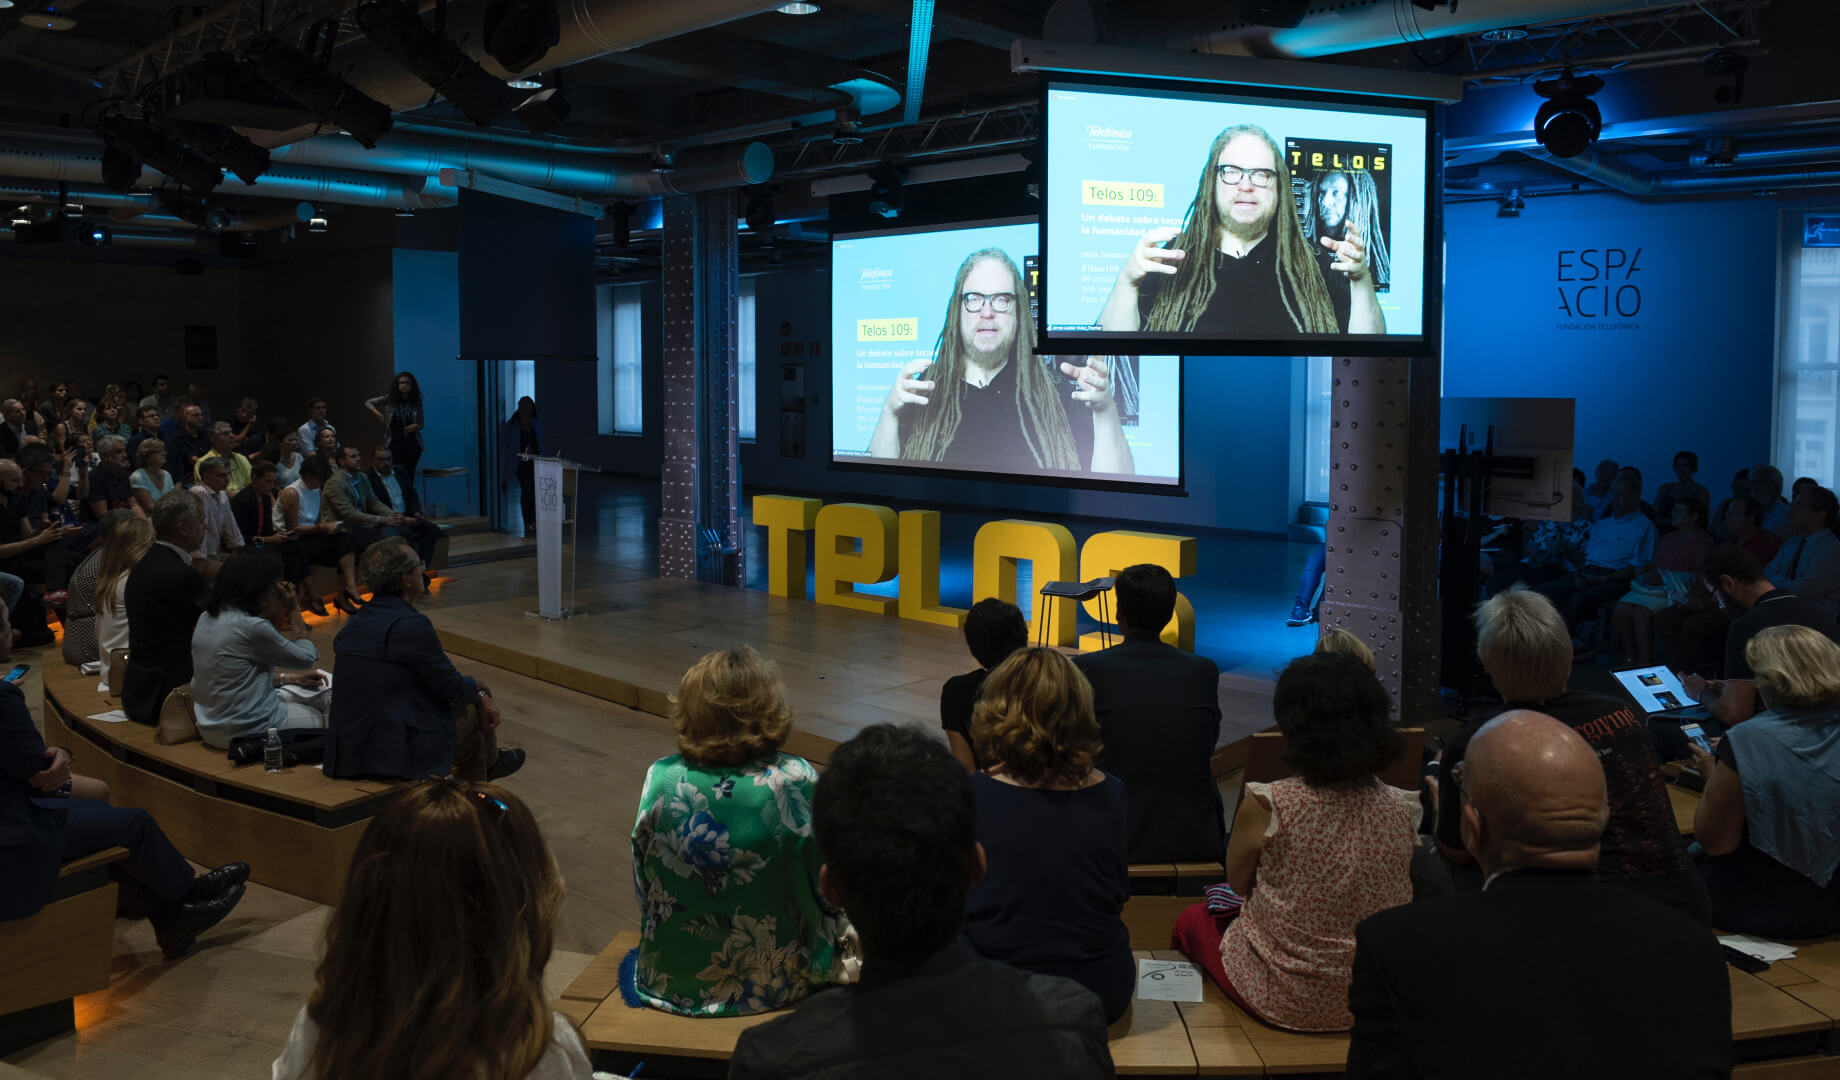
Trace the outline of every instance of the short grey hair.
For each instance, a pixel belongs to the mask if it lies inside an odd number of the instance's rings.
[[[95,450],[99,455],[111,452],[118,446],[125,448],[127,440],[117,435],[107,435],[97,441],[95,445]]]
[[[180,528],[190,521],[202,522],[202,508],[197,499],[189,490],[175,487],[156,502],[152,516],[152,522],[156,538],[160,540],[172,541],[178,536]]]
[[[199,459],[196,464],[196,472],[201,480],[205,474],[227,471],[228,465],[222,457],[208,457]]]
[[[1517,585],[1490,598],[1476,608],[1473,617],[1478,634],[1477,657],[1505,701],[1512,703],[1543,703],[1564,694],[1573,666],[1571,635],[1562,616],[1548,597]]]
[[[227,421],[217,421],[210,426],[210,433],[214,436],[220,433],[230,434],[234,434],[234,428]]]
[[[400,537],[390,537],[373,544],[366,550],[361,561],[359,576],[364,584],[380,595],[392,595],[401,593],[401,579],[420,568],[419,555]]]
[[[7,398],[0,401],[0,411],[13,405],[18,404],[23,408],[23,402],[17,398]]]

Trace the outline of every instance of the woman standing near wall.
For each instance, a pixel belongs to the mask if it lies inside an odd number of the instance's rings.
[[[369,399],[365,404],[386,426],[388,444],[400,481],[406,488],[412,486],[423,447],[424,412],[421,392],[415,376],[406,370],[397,374],[388,393]]]
[[[535,504],[534,463],[521,455],[543,453],[542,431],[535,403],[531,396],[520,397],[516,410],[508,420],[501,444],[504,465],[501,492],[508,488],[510,478],[514,473],[520,490],[524,535],[528,537],[535,534]]]

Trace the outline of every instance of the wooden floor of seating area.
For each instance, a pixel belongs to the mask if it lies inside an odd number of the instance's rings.
[[[879,617],[758,592],[648,576],[621,566],[581,563],[575,618],[545,622],[526,613],[535,606],[537,565],[531,559],[470,566],[441,581],[421,607],[434,623],[448,652],[664,717],[682,672],[702,654],[733,644],[750,644],[779,665],[802,732],[828,743],[844,741],[866,726],[887,722],[939,727],[938,694],[945,679],[974,667],[959,631],[891,617]],[[1218,775],[1244,763],[1243,739],[1271,726],[1269,685],[1223,675],[1220,694],[1223,722],[1214,765]]]
[[[1109,1031],[1109,1047],[1119,1076],[1340,1076],[1351,1044],[1347,1034],[1306,1034],[1271,1028],[1237,1006],[1210,980],[1205,980],[1201,1003],[1176,1003],[1138,1000]],[[1840,1075],[1840,1033],[1840,939],[1805,945],[1793,961],[1780,962],[1759,976],[1729,968],[1734,1039],[1739,1066],[1734,1075],[1762,1080],[1806,1080]],[[619,934],[564,991],[555,1008],[575,1022],[590,1050],[605,1055],[603,1067],[629,1067],[634,1060],[646,1059],[648,1076],[719,1076],[741,1033],[777,1014],[731,1019],[699,1019],[628,1007],[617,990],[620,960],[638,943],[637,933]],[[1138,958],[1185,960],[1179,952],[1138,947]]]

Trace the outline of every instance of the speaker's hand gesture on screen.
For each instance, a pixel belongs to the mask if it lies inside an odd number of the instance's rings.
[[[1344,240],[1337,241],[1330,237],[1322,237],[1319,242],[1336,256],[1330,268],[1346,274],[1352,282],[1366,280],[1369,268],[1367,253],[1363,236],[1359,228],[1351,222],[1346,225]]]
[[[1112,380],[1109,370],[1109,360],[1102,356],[1087,356],[1085,365],[1080,366],[1064,361],[1059,366],[1063,374],[1076,380],[1080,385],[1070,394],[1073,400],[1085,403],[1094,414],[1108,413],[1114,407],[1115,399]]]
[[[930,356],[913,359],[901,368],[884,404],[884,413],[891,416],[908,406],[929,404],[930,400],[926,395],[937,387],[934,381],[914,378],[932,364]]]
[[[1140,238],[1120,273],[1120,282],[1134,288],[1149,274],[1174,275],[1185,256],[1185,251],[1161,246],[1180,234],[1180,228],[1166,226],[1153,229]]]

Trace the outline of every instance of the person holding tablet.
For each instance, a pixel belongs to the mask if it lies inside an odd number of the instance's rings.
[[[1321,237],[1321,249],[1335,256],[1329,270],[1347,276],[1348,290],[1330,289],[1296,214],[1290,208],[1292,178],[1276,140],[1257,125],[1237,125],[1222,130],[1214,139],[1192,203],[1181,227],[1154,228],[1142,236],[1126,261],[1101,312],[1098,328],[1106,331],[1194,334],[1228,337],[1282,338],[1300,334],[1385,333],[1365,236],[1353,221],[1344,221],[1342,238]]]

